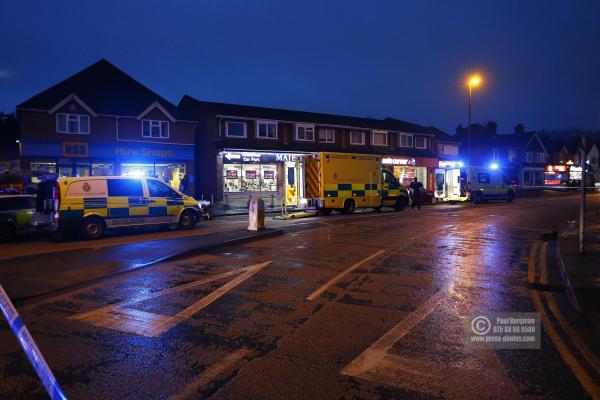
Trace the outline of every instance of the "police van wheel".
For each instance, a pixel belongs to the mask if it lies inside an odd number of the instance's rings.
[[[437,202],[438,201],[436,197],[432,197],[431,202],[432,205],[435,205]]]
[[[83,220],[80,231],[83,238],[90,240],[99,238],[103,235],[105,228],[105,223],[101,218],[97,217],[88,217]]]
[[[343,211],[342,209],[343,214],[353,214],[353,213],[355,209],[355,204],[353,200],[348,199],[348,200],[345,201]]]
[[[331,214],[333,210],[332,208],[319,208],[319,213],[326,216]]]
[[[509,202],[513,202],[513,201],[515,197],[514,191],[510,190],[507,193],[506,201]]]
[[[477,204],[481,204],[483,201],[483,197],[481,192],[476,192],[474,195],[474,203]]]
[[[180,229],[192,229],[194,228],[197,221],[196,216],[194,212],[190,210],[184,210],[180,217],[179,224],[178,224]]]

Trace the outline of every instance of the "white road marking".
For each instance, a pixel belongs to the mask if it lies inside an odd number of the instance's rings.
[[[72,319],[83,321],[99,326],[150,337],[156,337],[174,327],[183,321],[212,303],[271,263],[270,261],[228,272],[150,294],[146,296],[107,306],[100,309],[70,317]],[[241,274],[190,306],[173,316],[169,316],[127,308],[125,306],[198,286],[236,274]]]
[[[187,385],[182,392],[170,397],[170,400],[198,399],[200,398],[198,392],[201,388],[209,384],[224,372],[231,369],[250,352],[250,349],[243,348],[235,352],[226,355],[223,359],[209,367]]]
[[[446,288],[439,291],[422,304],[401,321],[351,362],[340,372],[344,375],[353,376],[360,376],[373,369],[382,361],[391,347],[415,327],[419,323],[434,311],[435,307],[441,302],[448,297],[450,288]]]
[[[307,300],[311,301],[325,292],[328,288],[332,286],[347,275],[359,267],[367,262],[384,254],[386,250],[379,250],[373,254],[354,264],[333,278],[309,295],[306,299]]]

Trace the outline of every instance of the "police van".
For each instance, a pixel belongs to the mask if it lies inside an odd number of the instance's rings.
[[[158,179],[148,178],[107,176],[96,176],[92,177],[59,177],[51,196],[56,199],[53,216],[59,230],[68,233],[77,233],[87,239],[95,239],[101,237],[106,229],[151,225],[177,225],[182,229],[192,229],[203,214],[202,206],[197,200],[174,189]]]
[[[445,168],[438,168],[435,172],[435,190],[434,195],[438,200],[451,202],[472,201],[477,204],[493,200],[501,200],[509,202],[513,201],[515,197],[514,189],[509,180],[497,163],[492,163],[488,166],[463,166],[462,164],[455,163],[445,165]]]

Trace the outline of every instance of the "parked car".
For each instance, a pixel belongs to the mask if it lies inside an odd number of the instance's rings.
[[[0,242],[6,241],[15,237],[16,235],[33,229],[32,220],[36,207],[36,200],[35,196],[29,195],[9,195],[0,195]]]
[[[435,196],[433,192],[424,190],[420,190],[420,201],[421,205],[430,204],[436,204],[438,200]],[[411,198],[410,204],[412,204],[412,191],[411,189],[411,194],[410,198]]]

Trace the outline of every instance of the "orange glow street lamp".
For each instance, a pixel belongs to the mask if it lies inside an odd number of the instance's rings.
[[[475,74],[470,76],[468,80],[468,152],[469,164],[473,165],[472,164],[471,141],[471,115],[472,93],[472,88],[481,85],[482,79],[480,75]]]

